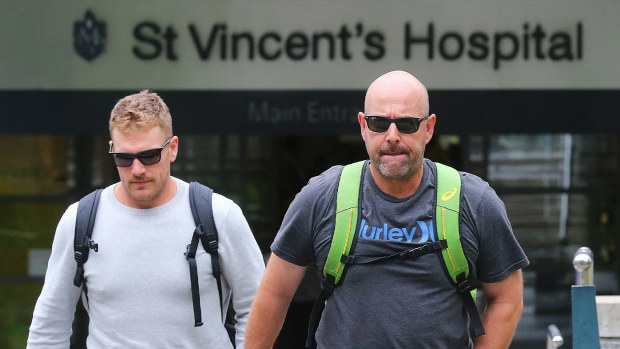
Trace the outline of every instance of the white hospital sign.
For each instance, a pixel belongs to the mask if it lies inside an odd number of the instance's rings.
[[[61,1],[0,1],[0,62],[0,89],[133,89],[146,86],[157,89],[272,90],[277,89],[361,89],[380,73],[394,69],[409,70],[434,89],[617,88],[620,84],[620,70],[615,67],[619,61],[620,3],[612,1],[485,1],[481,0],[449,1],[341,1],[326,2],[305,1],[157,1]]]

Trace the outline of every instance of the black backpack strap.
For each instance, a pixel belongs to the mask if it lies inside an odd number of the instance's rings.
[[[189,263],[192,294],[195,322],[195,326],[201,326],[202,324],[200,305],[200,298],[198,280],[197,267],[195,257],[199,240],[206,252],[210,254],[212,266],[212,272],[217,284],[220,304],[223,309],[223,301],[221,275],[221,268],[218,251],[218,234],[213,215],[212,206],[212,199],[213,189],[196,182],[191,182],[189,190],[189,200],[192,213],[196,227],[193,234],[191,243],[187,246],[186,257]],[[234,344],[234,337],[235,331],[234,324],[234,320],[231,314],[227,312],[224,323],[232,343]]]
[[[466,278],[464,274],[461,274],[457,276],[458,285],[457,283],[457,290],[463,301],[466,310],[469,315],[470,321],[470,332],[475,337],[481,336],[485,334],[485,330],[481,318],[471,291],[479,287],[479,281]]]
[[[198,226],[195,230],[192,237],[191,243],[187,246],[185,254],[186,258],[188,261],[190,272],[190,278],[192,297],[194,314],[195,322],[195,327],[202,326],[203,324],[201,316],[200,300],[198,280],[197,273],[197,265],[195,257],[198,244],[199,240],[199,235],[202,231],[202,226]]]
[[[78,204],[74,236],[74,258],[77,263],[76,273],[73,282],[76,287],[81,287],[84,281],[84,270],[83,265],[88,259],[90,248],[97,252],[98,250],[98,244],[94,243],[91,239],[99,201],[102,189],[97,189],[81,199]]]
[[[317,345],[315,338],[315,334],[327,300],[333,292],[335,285],[335,279],[332,275],[328,275],[326,278],[321,280],[321,291],[318,296],[314,303],[310,317],[308,323],[308,329],[306,341],[306,349],[315,349]]]

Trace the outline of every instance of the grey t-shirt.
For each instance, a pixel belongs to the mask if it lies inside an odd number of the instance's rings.
[[[349,266],[343,279],[327,302],[316,335],[318,348],[473,348],[468,329],[468,316],[461,299],[443,271],[439,253],[430,253],[415,259],[392,259],[382,262]],[[425,158],[423,176],[419,189],[411,196],[401,199],[390,196],[380,190],[372,178],[366,163],[363,178],[361,218],[356,232],[357,240],[354,255],[382,256],[409,249],[415,245],[435,241],[434,205],[436,168],[432,162]],[[502,202],[486,182],[473,175],[461,172],[463,198],[461,202],[461,237],[463,248],[474,273],[480,281],[488,283],[501,281],[517,270],[527,266],[529,262],[514,236]],[[312,263],[321,274],[328,253],[334,228],[335,206],[335,192],[342,166],[334,166],[308,182],[291,204],[271,248],[278,257],[303,267]]]

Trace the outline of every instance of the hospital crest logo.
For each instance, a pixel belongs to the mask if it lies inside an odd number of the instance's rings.
[[[100,55],[104,51],[106,42],[106,23],[97,21],[92,11],[88,10],[86,13],[83,21],[78,21],[74,23],[73,38],[74,48],[79,55],[84,59],[88,61],[92,61]]]

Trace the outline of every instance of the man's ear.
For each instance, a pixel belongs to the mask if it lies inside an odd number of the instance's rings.
[[[174,162],[176,159],[178,152],[179,140],[177,136],[173,136],[170,143],[169,148],[170,146],[170,155],[169,159],[170,163]]]
[[[358,114],[358,122],[360,126],[360,131],[363,139],[365,142],[365,133],[366,125],[364,115],[364,113],[360,112]]]
[[[432,138],[434,133],[434,128],[436,120],[436,118],[435,114],[433,114],[428,117],[425,130],[426,132],[426,144],[428,144]]]

